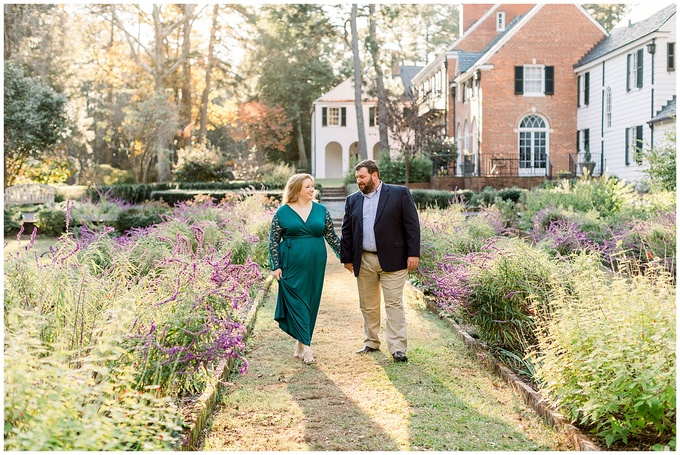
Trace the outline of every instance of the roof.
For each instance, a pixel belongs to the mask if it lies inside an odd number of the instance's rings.
[[[392,75],[393,78],[399,77],[401,79],[404,89],[404,93],[408,93],[412,86],[412,81],[416,74],[417,74],[425,67],[421,66],[399,66],[400,74]]]
[[[461,73],[466,71],[476,63],[484,54],[484,52],[465,52],[459,51],[458,53],[459,69]]]
[[[652,124],[675,119],[676,117],[676,98],[674,95],[673,98],[658,112],[656,116],[646,123]]]
[[[314,101],[315,102],[339,102],[354,103],[354,77],[349,77]],[[424,67],[421,66],[399,66],[400,74],[392,74],[393,79],[400,78],[404,87],[404,93],[411,89],[413,77]],[[369,94],[365,83],[362,89],[362,102],[372,101],[377,102],[376,96]]]
[[[610,53],[657,31],[676,13],[676,4],[671,4],[648,18],[639,22],[622,27],[612,29],[609,36],[603,39],[590,50],[575,66],[577,67],[589,63],[602,57]]]

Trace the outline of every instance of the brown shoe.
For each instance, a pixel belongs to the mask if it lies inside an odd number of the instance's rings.
[[[370,347],[368,346],[362,346],[364,347],[357,351],[357,354],[364,354],[377,351],[380,349]]]

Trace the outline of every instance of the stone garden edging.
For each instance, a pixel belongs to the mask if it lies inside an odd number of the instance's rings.
[[[216,369],[217,374],[213,381],[206,385],[205,389],[198,399],[191,415],[186,423],[188,428],[185,432],[186,437],[181,446],[181,450],[186,451],[192,451],[197,449],[197,444],[208,418],[214,409],[218,397],[234,366],[235,360],[231,358],[221,360]],[[266,279],[263,286],[257,293],[253,299],[244,320],[244,325],[246,328],[246,332],[244,336],[244,342],[251,333],[255,321],[255,317],[259,306],[264,299],[272,283],[273,279],[270,274]]]
[[[601,451],[601,449],[578,429],[570,423],[559,413],[546,403],[541,394],[529,386],[508,368],[496,360],[489,352],[485,344],[469,335],[464,329],[453,320],[440,315],[441,311],[431,297],[425,296],[423,292],[407,281],[407,292],[415,299],[424,301],[427,309],[443,318],[464,343],[464,344],[486,368],[501,378],[520,394],[526,403],[533,409],[550,425],[564,434],[576,450],[583,451]]]

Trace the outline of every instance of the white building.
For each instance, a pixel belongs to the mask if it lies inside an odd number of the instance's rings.
[[[664,129],[675,129],[676,63],[676,5],[672,4],[636,23],[625,20],[611,31],[610,35],[595,46],[574,66],[578,80],[577,142],[579,153],[579,161],[583,161],[583,154],[588,147],[596,164],[595,176],[602,172],[633,182],[643,179],[646,164],[638,151],[649,149],[658,141],[663,139]]]
[[[311,137],[312,157],[312,174],[317,178],[343,178],[349,171],[351,157],[357,157],[359,153],[358,146],[357,118],[354,100],[354,89],[353,78],[349,78],[343,82],[315,100],[313,104]],[[365,125],[368,159],[376,159],[380,148],[380,141],[377,120],[377,97],[368,95],[365,88],[362,92],[362,106]],[[404,90],[411,90],[411,79],[422,67],[400,66],[398,74],[392,74],[392,78],[399,78]],[[391,140],[390,145],[392,149],[395,142]]]

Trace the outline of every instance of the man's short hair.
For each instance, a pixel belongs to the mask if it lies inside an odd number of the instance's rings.
[[[377,164],[374,160],[367,159],[358,163],[355,167],[355,171],[357,171],[361,169],[362,168],[366,168],[366,169],[369,174],[378,173],[378,177],[380,177],[380,172]]]

